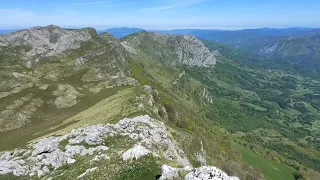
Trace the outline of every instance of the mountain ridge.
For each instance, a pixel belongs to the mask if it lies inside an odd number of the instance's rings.
[[[213,53],[208,50],[201,41],[194,36],[183,35],[181,36],[174,36],[155,34],[157,33],[143,31],[139,33],[130,35],[130,36],[125,38],[121,40],[125,47],[132,46],[131,49],[134,49],[134,46],[137,45],[141,47],[146,47],[145,42],[151,41],[150,45],[151,44],[157,45],[153,47],[147,47],[151,49],[144,49],[148,54],[148,51],[158,51],[160,50],[158,59],[161,59],[167,63],[169,62],[166,62],[168,58],[165,56],[171,55],[177,59],[177,62],[174,61],[166,65],[171,65],[175,66],[177,64],[183,64],[192,66],[205,67],[210,67],[208,66],[214,67],[216,60],[215,56],[219,56],[217,52]],[[172,46],[166,49],[165,46]]]
[[[269,65],[275,68],[297,72],[303,75],[308,74],[308,76],[318,76],[319,72],[318,68],[319,64],[318,60],[320,56],[318,52],[319,50],[319,44],[316,40],[320,33],[320,28],[285,28],[281,29],[271,28],[262,28],[260,29],[227,30],[199,29],[186,29],[164,30],[155,30],[151,32],[161,33],[159,34],[182,35],[193,35],[200,39],[207,41],[212,41],[245,51],[256,55],[257,62],[251,62],[254,64],[261,64],[261,62],[265,60],[270,61]],[[287,48],[278,48],[281,46],[285,47]],[[134,31],[129,34],[135,33]],[[116,33],[115,31],[110,33]]]

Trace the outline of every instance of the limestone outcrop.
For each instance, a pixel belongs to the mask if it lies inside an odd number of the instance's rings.
[[[141,32],[137,34],[124,39],[121,43],[127,51],[134,55],[138,55],[144,53],[150,58],[154,60],[159,60],[163,63],[170,66],[175,65],[185,65],[197,67],[214,67],[216,63],[216,57],[219,55],[218,52],[211,52],[203,43],[203,42],[194,36],[185,35],[179,36],[174,36],[163,34],[159,34],[148,32]]]
[[[186,157],[183,151],[180,149],[165,125],[163,123],[153,119],[148,116],[139,116],[134,118],[120,120],[117,124],[95,125],[73,130],[71,133],[61,136],[44,138],[29,144],[27,148],[23,149],[17,149],[11,152],[6,152],[0,156],[0,175],[6,175],[11,174],[15,176],[26,176],[42,178],[55,178],[51,176],[56,170],[64,166],[77,163],[77,157],[81,156],[92,158],[90,162],[105,161],[109,161],[113,158],[120,158],[123,162],[132,161],[138,161],[145,156],[151,156],[163,159],[184,168],[177,168],[166,165],[162,165],[162,173],[159,179],[161,180],[183,178],[187,180],[207,180],[211,179],[238,180],[238,177],[231,177],[216,167],[204,166],[197,168],[193,168]],[[106,145],[106,142],[113,138],[122,138],[129,139],[131,143],[134,143],[133,147],[127,146],[118,152],[117,157],[108,155],[114,148],[112,144]],[[96,167],[88,169],[77,177],[81,179],[94,172],[99,168]]]

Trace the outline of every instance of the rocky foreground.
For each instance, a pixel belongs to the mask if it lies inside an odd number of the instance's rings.
[[[57,176],[55,172],[68,165],[77,164],[79,157],[87,157],[91,164],[102,161],[110,161],[113,159],[119,159],[119,164],[128,162],[137,161],[145,157],[151,157],[159,159],[159,161],[167,163],[171,165],[162,164],[162,174],[155,178],[160,179],[173,179],[202,180],[211,179],[236,180],[239,178],[229,176],[225,173],[216,167],[204,166],[197,168],[192,167],[183,151],[177,145],[164,123],[152,119],[148,116],[139,116],[134,118],[121,120],[116,124],[96,125],[74,130],[70,133],[63,136],[45,138],[38,141],[32,142],[24,149],[17,149],[11,152],[5,152],[0,157],[0,175],[5,176],[38,178],[45,179],[55,179]],[[93,167],[88,169],[81,174],[76,178],[81,179],[95,173],[99,167]],[[117,143],[125,143],[124,147],[123,144],[119,150]],[[112,153],[115,149],[117,153]],[[175,167],[170,166],[174,163]]]

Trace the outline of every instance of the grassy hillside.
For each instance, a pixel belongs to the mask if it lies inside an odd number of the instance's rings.
[[[236,148],[240,151],[245,162],[252,166],[261,170],[261,171],[265,176],[267,180],[273,180],[277,179],[286,180],[295,180],[294,175],[297,172],[294,169],[283,164],[269,160],[268,160],[246,148],[238,144],[234,144]]]

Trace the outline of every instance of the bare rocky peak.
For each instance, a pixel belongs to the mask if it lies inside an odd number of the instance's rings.
[[[91,39],[91,37],[89,29],[73,30],[64,29],[56,26],[51,25],[44,27],[35,27],[27,30],[23,30],[0,37],[0,46],[17,46],[24,45],[29,47],[27,52],[24,52],[24,59],[27,60],[32,58],[37,55],[44,57],[55,56],[60,54],[67,50],[79,48],[81,42],[87,41]]]
[[[177,36],[179,45],[178,50],[177,52],[179,56],[179,60],[184,64],[189,64],[193,66],[206,67],[212,66],[213,67],[216,63],[216,54],[212,52],[206,47],[205,46],[202,41],[195,37],[195,36],[184,35],[182,36]]]
[[[130,38],[131,46],[126,39],[122,43],[129,52],[133,52],[135,44],[139,45],[147,43],[150,43],[146,46],[153,47],[153,53],[161,54],[162,57],[167,56],[175,56],[173,57],[168,57],[172,60],[171,64],[174,65],[179,64],[183,64],[192,66],[205,67],[213,67],[216,63],[216,56],[219,55],[215,52],[211,52],[203,43],[203,42],[194,36],[187,35],[175,36],[170,35],[166,34],[160,34],[149,32],[144,32],[137,33],[137,34]]]
[[[9,45],[29,45],[36,48],[44,47],[48,49],[54,50],[60,53],[68,49],[73,49],[78,47],[80,42],[88,40],[92,37],[87,29],[79,30],[69,30],[61,28],[57,26],[50,25],[45,27],[35,27],[27,30],[23,30],[4,36],[4,41]]]

